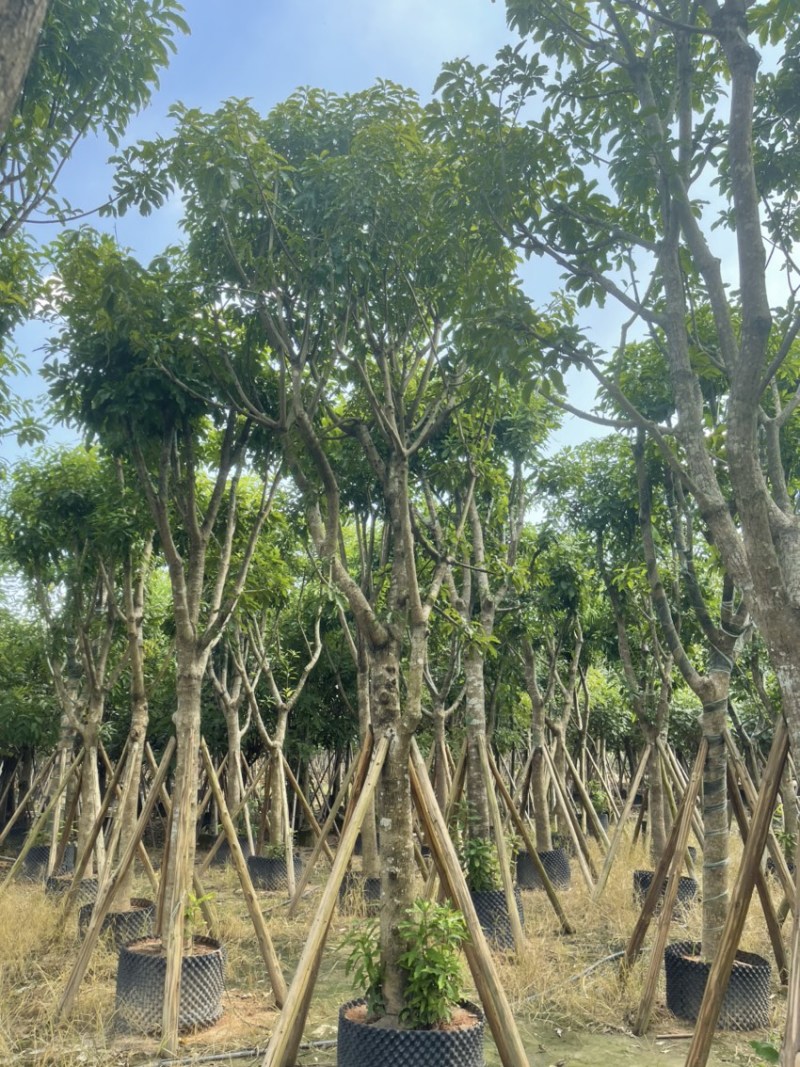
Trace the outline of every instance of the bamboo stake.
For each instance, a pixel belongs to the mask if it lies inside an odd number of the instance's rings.
[[[304,795],[302,790],[283,753],[281,752],[284,769],[288,780],[299,801],[305,815],[314,834],[317,839],[322,837],[322,831],[312,809]],[[333,863],[333,854],[323,837],[322,850],[331,864]]]
[[[779,716],[750,826],[750,830],[730,899],[728,914],[722,933],[716,957],[711,966],[685,1067],[705,1067],[745,920],[755,880],[755,872],[763,852],[781,777],[781,773],[789,746],[788,732],[783,716]]]
[[[205,740],[201,738],[201,751],[208,778],[227,838],[231,857],[238,875],[245,900],[269,977],[276,1003],[279,1008],[284,1006],[286,995],[286,986],[282,971],[267,927],[263,917],[232,818],[228,811],[223,792],[216,774]]]
[[[688,800],[681,814],[674,849],[674,853],[670,861],[668,878],[661,911],[656,923],[656,932],[650,961],[636,1020],[633,1027],[633,1033],[640,1037],[646,1032],[651,1016],[674,907],[677,898],[681,868],[688,841],[694,797],[700,785],[707,749],[707,738],[701,738],[698,754],[687,789]],[[661,887],[655,886],[656,892]]]
[[[319,837],[312,851],[309,861],[301,875],[296,887],[295,894],[289,906],[287,914],[289,918],[294,917],[304,891],[322,847],[322,842],[326,840],[341,806],[357,767],[357,761],[352,761],[349,766],[323,826]],[[372,746],[372,736],[370,732],[365,740],[365,746]]]
[[[280,1016],[273,1030],[263,1062],[263,1067],[285,1067],[294,1061],[294,1055],[301,1036],[322,953],[337,902],[339,889],[349,862],[360,829],[376,788],[389,749],[390,737],[385,733],[375,744],[368,770],[363,779],[363,787],[351,809],[351,816],[346,823],[332,869],[307,937],[306,942]]]
[[[493,959],[481,927],[443,815],[440,810],[416,742],[412,738],[409,768],[413,792],[420,817],[426,829],[439,875],[448,894],[463,914],[471,938],[464,946],[465,954],[502,1062],[505,1067],[529,1067],[529,1062],[520,1038],[516,1023],[495,967]]]
[[[76,961],[57,1008],[57,1019],[62,1022],[71,1012],[83,977],[100,934],[101,926],[113,900],[118,882],[124,876],[133,860],[137,843],[143,834],[162,784],[166,777],[175,746],[175,738],[170,738],[137,823],[133,836],[119,862],[118,867],[99,895]]]
[[[564,745],[564,752],[567,763],[580,797],[593,831],[598,840],[607,850],[610,843],[607,834],[600,821],[594,806],[567,748]]]
[[[543,746],[543,750],[550,774],[555,793],[556,803],[562,813],[574,845],[576,857],[584,880],[589,891],[593,892],[596,873],[588,853],[588,846],[578,823],[572,812],[561,781],[556,771],[554,762],[547,746]]]
[[[672,865],[677,846],[679,830],[688,804],[692,810],[699,790],[707,744],[703,738],[699,747],[692,773],[691,779],[683,795],[663,853],[657,866],[638,919],[630,938],[620,968],[620,978],[624,981],[643,944],[652,917],[658,905],[666,876]]]
[[[124,749],[113,772],[112,776],[89,834],[83,854],[79,857],[73,873],[72,882],[63,902],[63,909],[65,913],[70,910],[77,896],[80,882],[90,862],[96,840],[101,830],[112,800],[115,788],[118,782],[125,764]],[[110,853],[107,858],[110,862]]]
[[[137,855],[140,862],[150,883],[154,895],[157,895],[159,890],[159,880],[154,869],[145,845],[143,839],[140,839],[137,849]],[[104,747],[101,742],[99,746],[100,755],[113,779],[113,773],[110,761]],[[120,797],[120,788],[118,782],[114,787],[118,798]],[[128,741],[120,757],[127,756],[128,748],[127,749]],[[136,786],[138,789],[141,783],[137,783]]]
[[[756,874],[756,885],[765,919],[775,959],[781,985],[786,985],[788,978],[788,964],[781,933],[781,927],[776,914],[765,876],[759,864]],[[736,818],[743,844],[746,844],[749,832],[748,819],[739,793],[737,780],[730,762],[727,763],[727,774],[730,802]]]
[[[519,956],[524,952],[526,943],[518,912],[501,818],[493,783],[488,757],[485,734],[479,733],[477,737],[478,749],[481,766],[494,833],[504,892],[516,954]]]
[[[546,894],[561,923],[562,931],[566,934],[574,934],[575,930],[567,919],[557,894],[539,856],[529,830],[514,804],[513,798],[502,780],[495,765],[491,752],[489,750],[489,764],[501,795],[515,827],[523,841],[536,870]]]
[[[789,871],[783,852],[773,832],[770,824],[767,836],[767,847],[771,856],[786,899],[792,912],[794,912],[794,881]],[[736,747],[730,732],[726,729],[723,735],[725,739],[729,755],[734,765],[746,795],[748,804],[753,812],[757,801],[757,791],[742,758]]]
[[[25,810],[29,800],[51,769],[55,761],[57,753],[54,751],[43,765],[39,772],[36,774],[32,783],[29,787],[24,796],[19,802],[11,818],[0,834],[0,846],[4,843],[7,837],[19,818],[21,817]]]
[[[213,845],[198,867],[198,873],[202,876],[208,869],[222,844],[226,839],[225,831],[221,831],[217,836]],[[242,810],[247,804],[247,802],[257,787],[257,780],[253,779],[250,783],[242,795],[239,803],[233,812],[229,812],[231,819],[235,819]]]
[[[71,831],[74,823],[81,797],[82,779],[87,757],[83,758],[77,777],[77,781],[67,809],[65,813],[60,835],[57,840],[54,858],[52,848],[47,870],[48,877],[59,871],[64,861]],[[55,841],[57,828],[54,822],[54,839]]]
[[[82,763],[83,757],[83,750],[81,750],[66,772],[53,795],[47,805],[35,821],[17,858],[0,886],[0,894],[4,891],[21,866],[33,845],[37,835],[46,822],[48,817],[57,804],[71,777],[75,773]]]
[[[611,868],[623,838],[625,825],[633,805],[634,798],[645,769],[651,746],[649,741],[644,748],[618,822],[602,869],[593,893],[593,900],[597,901],[605,888]]]
[[[455,808],[460,801],[466,781],[467,759],[467,747],[466,740],[460,752],[458,764],[455,769],[444,815],[445,825],[450,826]],[[438,873],[436,864],[431,864],[422,895],[427,899],[432,899]]]
[[[675,756],[670,745],[664,743],[660,739],[656,740],[662,755],[666,761],[666,765],[672,777],[673,783],[682,795],[688,782],[688,778]],[[699,847],[704,850],[704,834],[700,812],[695,808],[692,817],[692,828]]]

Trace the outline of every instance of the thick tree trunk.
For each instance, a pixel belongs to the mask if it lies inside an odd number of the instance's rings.
[[[48,7],[48,0],[0,0],[0,141],[4,135],[12,116],[33,55]]]
[[[371,688],[373,718],[376,737],[393,730],[394,736],[379,783],[378,812],[381,837],[381,907],[380,926],[381,956],[385,970],[383,989],[387,1016],[396,1023],[405,1004],[403,974],[396,962],[407,947],[398,934],[397,928],[414,898],[415,868],[413,846],[413,827],[408,764],[413,729],[401,714],[399,685],[400,677],[399,641],[392,638],[385,647],[372,651]]]
[[[363,745],[371,725],[370,694],[370,662],[364,646],[364,639],[360,634],[358,638],[357,667],[357,691],[359,730],[359,740]],[[362,869],[365,876],[372,878],[380,877],[380,862],[376,818],[375,802],[369,805],[361,830],[362,846]]]
[[[648,762],[648,809],[647,814],[650,837],[650,852],[652,863],[657,867],[666,845],[667,831],[665,812],[665,794],[663,786],[661,757],[655,741],[662,731],[655,729],[646,731],[646,737],[653,742]]]
[[[531,744],[533,750],[531,772],[531,786],[537,849],[541,851],[551,851],[552,841],[548,799],[546,763],[543,750],[546,743],[546,715],[545,702],[537,684],[535,655],[530,641],[524,637],[522,644],[522,649],[527,689],[531,702],[532,709],[531,726]]]
[[[480,757],[479,738],[486,736],[484,665],[483,657],[479,649],[474,645],[468,649],[464,665],[466,692],[465,698],[467,738],[467,772],[466,781],[468,812],[468,834],[471,838],[488,839],[491,834],[491,825],[487,789]]]

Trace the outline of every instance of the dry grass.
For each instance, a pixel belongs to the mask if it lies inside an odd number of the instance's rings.
[[[37,886],[20,882],[0,897],[0,1064],[45,1067],[71,1067],[76,1064],[122,1067],[154,1059],[156,1041],[116,1037],[113,1028],[115,956],[104,947],[98,947],[81,988],[77,1008],[67,1024],[54,1025],[55,1009],[78,950],[76,916],[63,917],[58,906]],[[632,869],[650,865],[641,847],[617,861],[600,902],[595,905],[573,861],[573,888],[562,894],[563,907],[578,932],[564,936],[543,892],[524,892],[525,926],[528,948],[522,959],[500,955],[496,963],[527,1045],[535,1050],[541,1034],[560,1026],[599,1035],[625,1033],[637,1008],[653,935],[624,987],[618,980],[618,963],[605,958],[623,949],[639,914],[632,897]],[[233,868],[212,868],[205,879],[219,916],[219,934],[227,949],[227,988],[224,1020],[209,1030],[183,1039],[186,1056],[265,1046],[276,1015],[264,967]],[[337,1006],[352,995],[340,945],[349,928],[364,921],[364,904],[355,896],[347,913],[336,912],[306,1028],[306,1040],[325,1040],[335,1037]],[[270,930],[288,980],[299,957],[329,868],[322,859],[296,919],[288,920],[282,894],[261,894]],[[756,897],[748,918],[742,947],[771,956]],[[725,1063],[755,1064],[746,1035],[721,1039]],[[700,908],[695,905],[671,931],[671,938],[700,938]],[[669,1016],[664,1007],[661,989],[653,1019],[654,1032],[686,1032],[687,1027]],[[775,1026],[783,1010],[783,996],[776,995]],[[333,1062],[330,1049],[318,1062]]]

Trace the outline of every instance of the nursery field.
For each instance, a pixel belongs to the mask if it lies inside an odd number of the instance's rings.
[[[231,867],[212,867],[204,880],[219,920],[218,935],[226,949],[224,1017],[212,1028],[182,1037],[177,1060],[158,1060],[156,1039],[119,1035],[114,1026],[116,955],[107,945],[98,946],[80,991],[76,1009],[68,1022],[56,1027],[52,1019],[79,946],[76,917],[64,914],[38,883],[16,882],[0,899],[0,1063],[35,1067],[130,1067],[171,1063],[251,1066],[260,1063],[277,1015],[236,876]],[[618,959],[607,959],[623,949],[638,916],[631,889],[633,869],[648,866],[645,851],[638,846],[614,866],[603,898],[596,905],[574,870],[571,888],[561,893],[564,908],[577,933],[562,936],[543,892],[523,892],[527,949],[522,958],[497,953],[497,967],[521,1033],[531,1067],[615,1065],[679,1067],[685,1059],[691,1028],[669,1014],[664,1005],[663,972],[650,1033],[643,1040],[632,1036],[628,1022],[636,1012],[649,953],[645,951],[623,989],[618,978]],[[364,907],[350,900],[347,915],[337,910],[323,958],[298,1063],[334,1066],[338,1005],[358,994],[346,972],[343,940],[355,924],[365,924]],[[262,893],[259,897],[288,982],[300,953],[328,870],[323,860],[314,874],[297,916],[287,921],[285,893]],[[751,1040],[778,1042],[784,1007],[784,994],[772,983],[772,1030],[751,1034],[719,1034],[709,1063],[754,1066],[764,1061],[751,1048]],[[749,915],[741,947],[769,957],[769,947],[757,905]],[[695,903],[674,925],[673,939],[699,937],[700,909]],[[486,1061],[490,1066],[500,1062],[487,1030]],[[474,996],[465,962],[468,996]]]

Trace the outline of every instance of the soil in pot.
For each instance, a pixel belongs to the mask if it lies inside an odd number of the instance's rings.
[[[128,909],[111,911],[105,917],[101,925],[101,936],[108,936],[116,949],[131,942],[148,937],[152,934],[155,920],[156,906],[154,902],[145,898],[130,898]],[[93,908],[91,903],[80,908],[78,919],[79,936],[83,938],[90,922]]]
[[[160,938],[143,938],[121,947],[118,964],[116,988],[115,1017],[116,1028],[123,1033],[151,1034],[160,1031],[166,971],[166,963]],[[195,936],[192,940],[191,954],[185,954],[182,963],[179,1014],[179,1029],[183,1032],[205,1028],[216,1022],[222,1014],[221,1000],[224,988],[224,953],[219,943],[211,938]]]
[[[373,1024],[366,1021],[366,1007],[363,1000],[354,1000],[340,1007],[337,1041],[337,1067],[483,1067],[484,1018],[480,1009],[468,1002],[461,1002],[450,1024],[434,1029],[419,1030],[397,1029]]]
[[[738,951],[736,956],[717,1025],[719,1029],[736,1030],[752,1030],[766,1028],[769,1024],[769,993],[771,969],[767,960],[753,953]],[[665,955],[667,1006],[672,1013],[682,1019],[693,1021],[697,1019],[711,966],[701,958],[699,942],[683,941],[666,946]]]
[[[253,885],[257,888],[273,891],[286,890],[288,886],[286,862],[285,857],[270,857],[250,856],[247,860],[248,868]],[[293,855],[295,879],[301,876],[303,864],[299,856]]]
[[[471,897],[482,929],[487,939],[498,949],[509,950],[514,948],[513,936],[504,890],[471,890]],[[520,890],[515,886],[514,893],[520,923],[524,922],[523,908]]]
[[[538,851],[538,855],[553,886],[557,889],[564,889],[569,888],[571,881],[571,872],[569,858],[565,850],[560,847],[552,850]],[[517,880],[520,887],[526,889],[542,889],[542,883],[537,870],[528,851],[522,851],[517,854]]]

